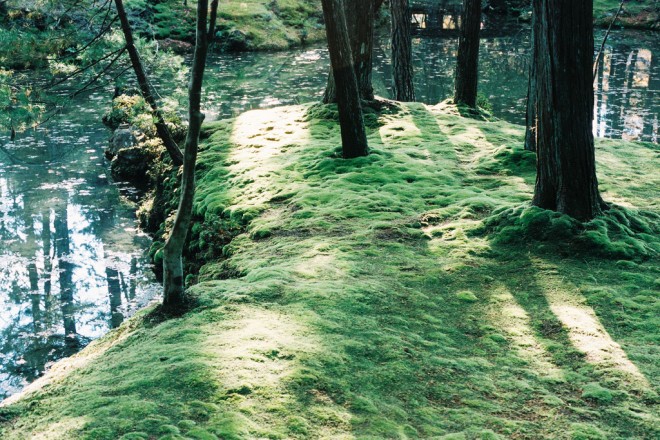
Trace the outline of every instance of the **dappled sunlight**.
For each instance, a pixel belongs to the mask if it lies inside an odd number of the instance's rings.
[[[475,172],[485,178],[490,178],[494,176],[503,183],[500,187],[507,187],[507,190],[514,190],[522,194],[530,193],[531,188],[529,182],[517,172],[511,172],[515,167],[524,165],[523,161],[514,161],[516,150],[523,148],[518,141],[521,134],[519,130],[510,129],[506,133],[510,137],[504,137],[501,131],[491,140],[485,130],[484,124],[493,124],[488,122],[482,123],[464,118],[457,118],[456,122],[448,123],[447,118],[438,118],[438,128],[449,140],[452,144],[458,157],[458,163],[467,171]],[[494,162],[494,169],[488,169],[489,162]],[[501,141],[494,145],[494,141]]]
[[[226,394],[249,426],[245,428],[254,434],[278,427],[291,429],[292,420],[282,418],[283,414],[301,414],[314,409],[303,405],[288,387],[290,381],[301,367],[301,359],[315,358],[322,351],[323,345],[313,329],[304,324],[306,312],[293,313],[289,310],[283,312],[276,308],[268,309],[263,307],[239,306],[228,319],[215,323],[203,345],[203,349],[213,361],[218,380]],[[331,408],[344,421],[333,426],[315,426],[314,430],[319,434],[316,438],[352,438],[348,432],[351,416],[349,412],[329,399],[318,398],[316,404]]]
[[[88,421],[88,417],[73,417],[71,418],[67,418],[59,422],[44,427],[40,430],[33,432],[30,438],[33,440],[60,440],[68,438],[75,438],[80,429],[85,426]]]
[[[423,134],[418,126],[414,123],[412,114],[407,114],[407,115],[389,119],[385,124],[380,127],[379,131],[380,137],[386,145],[390,145],[402,137],[408,140],[412,137],[419,137]],[[384,141],[388,139],[388,143]]]
[[[494,324],[506,332],[517,352],[518,356],[530,364],[539,375],[559,379],[563,378],[562,370],[553,363],[551,355],[543,346],[535,335],[535,332],[531,325],[531,318],[524,308],[520,306],[512,294],[503,286],[498,286],[491,296],[490,318]]]
[[[282,108],[277,112],[266,110],[257,110],[246,112],[236,118],[230,140],[233,146],[228,156],[233,183],[232,188],[235,193],[230,194],[237,204],[253,206],[260,206],[269,201],[276,195],[273,191],[273,175],[277,173],[291,160],[283,157],[289,146],[298,146],[308,144],[311,138],[308,125],[304,120],[308,106],[291,106]]]
[[[300,277],[310,279],[333,278],[343,278],[346,271],[338,266],[338,262],[335,253],[337,251],[329,252],[329,244],[319,243],[299,257],[300,261],[294,270],[294,274]]]
[[[648,381],[638,368],[627,356],[625,352],[618,343],[614,341],[598,318],[594,310],[586,304],[586,299],[574,288],[563,283],[557,286],[546,288],[544,293],[550,309],[568,331],[568,336],[572,344],[580,351],[585,354],[586,361],[604,369],[614,369],[626,374],[634,381],[641,382],[644,386],[648,386]],[[549,269],[546,263],[536,262],[535,267]],[[551,276],[547,271],[545,276]]]
[[[621,346],[612,339],[591,308],[587,306],[569,305],[564,303],[571,300],[566,293],[549,291],[547,297],[552,311],[569,331],[569,338],[576,348],[585,353],[587,361],[602,367],[615,369],[632,375],[635,379],[644,381],[645,386],[648,382],[639,369],[628,358]]]

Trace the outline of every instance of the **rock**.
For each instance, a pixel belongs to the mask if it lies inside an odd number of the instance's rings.
[[[225,49],[231,52],[246,51],[249,45],[247,35],[243,32],[239,30],[235,29],[228,33],[225,40]]]
[[[176,54],[183,55],[187,54],[193,51],[194,46],[188,42],[167,38],[159,42],[159,45],[161,49],[172,52]]]
[[[155,159],[153,151],[139,146],[133,146],[118,150],[111,163],[111,171],[114,179],[120,181],[128,181],[138,188],[144,188],[148,186],[149,180],[147,173],[151,165]]]
[[[131,128],[128,124],[121,124],[114,132],[109,141],[109,147],[105,150],[105,155],[110,161],[117,155],[120,150],[133,147],[137,144],[137,139]]]

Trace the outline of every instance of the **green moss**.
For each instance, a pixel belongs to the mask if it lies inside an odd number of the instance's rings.
[[[535,207],[522,206],[522,207],[503,209],[497,211],[485,221],[480,233],[488,233],[495,242],[502,243],[524,242],[531,239],[549,243],[553,246],[591,254],[596,254],[608,258],[644,259],[657,257],[660,252],[660,218],[656,213],[648,211],[635,212],[622,207],[613,206],[601,216],[587,223],[583,224],[565,215]]]
[[[602,431],[596,427],[592,425],[588,424],[573,424],[571,432],[571,440],[603,440],[607,439],[607,435]]]
[[[320,4],[311,0],[248,0],[239,2],[238,1],[220,2],[216,32],[216,43],[221,49],[233,51],[240,50],[263,50],[284,49],[323,39],[322,14]],[[192,2],[186,6],[183,2],[176,0],[160,1],[147,1],[150,13],[142,30],[145,33],[154,32],[159,39],[169,38],[194,43],[195,15],[195,6]]]
[[[613,398],[612,392],[608,389],[603,387],[599,384],[595,382],[591,382],[584,386],[582,393],[582,398],[591,400],[601,404],[607,404],[611,402]]]
[[[478,298],[473,292],[469,291],[460,291],[456,293],[457,300],[458,299],[464,302],[474,302],[478,301]]]
[[[657,438],[658,338],[658,259],[653,248],[657,242],[657,155],[651,145],[601,141],[597,148],[603,184],[610,186],[605,198],[625,205],[585,225],[562,216],[520,205],[531,199],[533,178],[528,156],[521,152],[523,129],[509,124],[461,118],[456,108],[410,104],[375,112],[368,136],[373,153],[365,158],[344,161],[339,155],[340,135],[332,107],[297,106],[250,112],[235,119],[206,125],[200,155],[189,263],[200,265],[197,282],[189,291],[197,297],[197,308],[176,319],[161,322],[143,313],[70,359],[56,365],[50,375],[0,415],[0,436],[9,440],[36,437],[46,432],[55,439],[119,438],[130,433],[191,438],[470,438]],[[172,199],[177,176],[169,176],[164,193]],[[631,184],[628,174],[647,176],[643,184]],[[163,240],[158,240],[151,252],[157,256]]]
[[[632,2],[626,2],[616,24],[624,27],[646,29],[660,29],[660,5],[653,1],[649,0],[640,0]],[[594,0],[594,16],[596,25],[605,26],[609,26],[619,8],[621,2],[618,0]]]

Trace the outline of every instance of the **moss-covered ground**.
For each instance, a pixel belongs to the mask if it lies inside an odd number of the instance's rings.
[[[325,34],[322,22],[321,2],[310,0],[226,0],[219,3],[217,30],[217,40],[220,47],[230,50],[265,50],[284,49],[323,39]],[[155,1],[146,0],[146,5],[151,10],[152,16],[150,20],[156,38],[170,38],[184,40],[194,43],[196,1],[191,0],[185,5],[181,0]]]
[[[660,30],[660,4],[654,0],[638,0],[636,1],[626,1],[623,9],[616,23],[619,26],[634,28]],[[621,0],[594,0],[594,16],[596,24],[603,26],[609,25],[620,7]]]
[[[198,298],[198,306],[180,318],[160,322],[144,312],[69,360],[58,363],[48,375],[0,409],[1,439],[386,439],[657,439],[660,435],[658,395],[660,356],[659,288],[658,145],[605,141],[596,143],[603,197],[617,206],[587,226],[527,206],[534,179],[534,155],[521,150],[523,132],[520,126],[462,118],[450,104],[431,107],[413,103],[366,114],[372,153],[368,158],[341,160],[335,108],[308,105],[249,112],[235,119],[208,124],[200,160],[196,212],[208,224],[240,224],[241,232],[223,250],[221,259],[206,262],[192,291]],[[209,236],[195,235],[198,246]]]

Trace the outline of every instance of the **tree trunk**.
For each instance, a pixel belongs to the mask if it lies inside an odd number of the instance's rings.
[[[391,24],[391,33],[393,76],[394,99],[398,101],[410,102],[415,101],[415,97],[413,77],[412,47],[411,28],[411,16],[408,0],[390,0]]]
[[[540,31],[538,28],[538,23],[539,23],[535,14],[532,15],[532,41],[530,57],[530,63],[528,83],[527,103],[526,114],[526,131],[524,149],[528,151],[536,151],[536,133],[535,129],[536,125],[536,102],[535,98],[536,94],[536,87],[537,75],[536,68],[537,58],[536,60],[535,35]]]
[[[481,0],[464,0],[459,41],[455,81],[455,89],[454,102],[457,104],[462,103],[476,109],[478,74],[478,66],[481,19]]]
[[[594,142],[592,129],[593,111],[593,58],[594,50],[593,27],[593,5],[592,1],[576,2],[572,0],[534,0],[534,13],[539,21],[534,40],[536,53],[537,153],[537,178],[533,204],[542,208],[557,211],[583,221],[590,220],[601,212],[601,203],[596,176]]]
[[[374,32],[376,5],[374,0],[362,0],[358,1],[344,0],[343,6],[351,48],[355,73],[358,84],[361,99],[368,101],[374,100],[374,95],[372,82],[373,62]],[[324,103],[332,103],[336,102],[335,82],[331,72],[329,76],[323,100]]]
[[[328,44],[339,112],[341,130],[343,154],[344,158],[351,158],[368,155],[368,147],[360,99],[360,94],[353,64],[353,58],[347,28],[342,0],[322,0]]]
[[[180,149],[174,140],[164,118],[163,114],[158,105],[151,87],[147,78],[145,70],[134,42],[133,34],[123,2],[123,0],[115,0],[115,3],[122,30],[126,43],[126,47],[142,96],[149,105],[154,113],[155,119],[155,124],[159,138],[161,139],[174,165],[179,167],[183,162],[183,156]]]
[[[211,22],[207,29],[208,6],[208,0],[199,0],[197,6],[197,19],[196,42],[189,86],[189,125],[185,143],[179,205],[173,226],[163,250],[163,281],[164,291],[163,304],[164,308],[175,311],[183,308],[185,300],[184,295],[184,277],[182,255],[191,221],[195,189],[195,170],[201,127],[205,116],[201,111],[201,96],[210,36],[214,29],[218,0],[213,0],[211,7]]]

